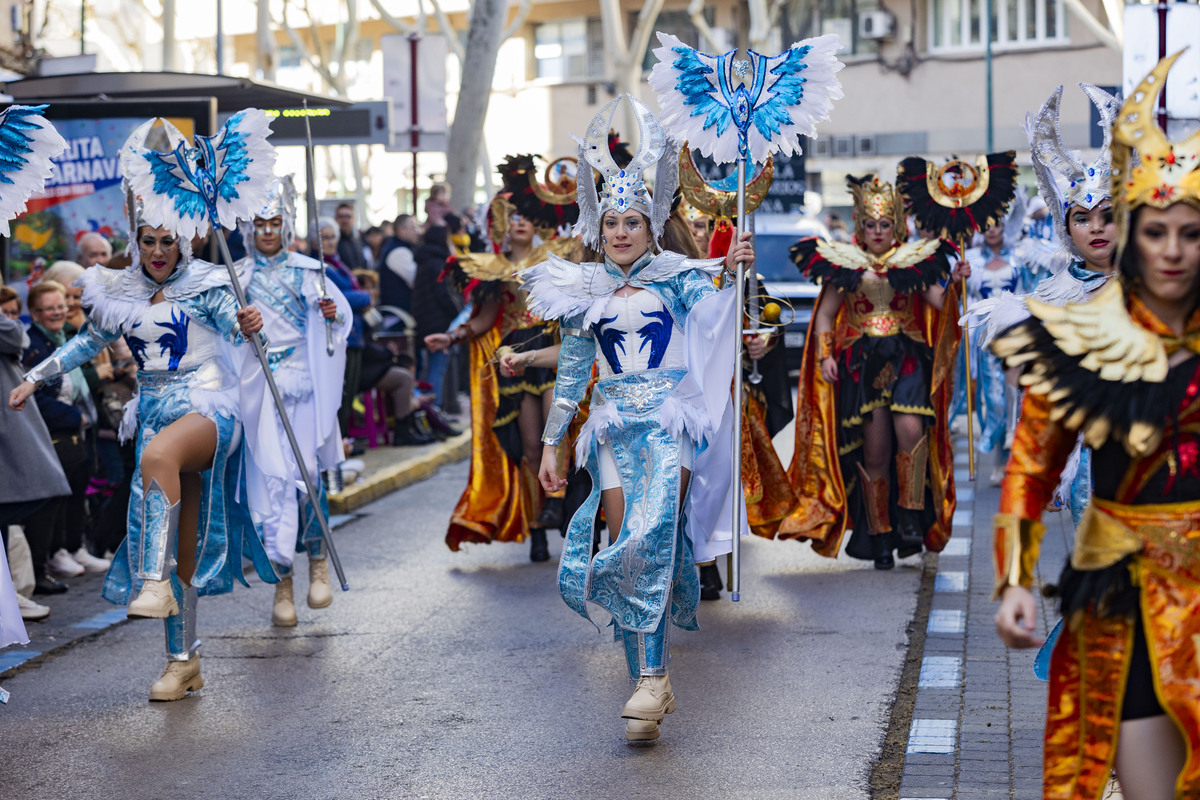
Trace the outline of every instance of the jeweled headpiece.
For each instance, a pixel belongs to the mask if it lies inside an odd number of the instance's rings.
[[[846,175],[846,181],[854,201],[854,216],[855,232],[859,242],[865,241],[865,225],[867,219],[883,220],[888,219],[892,221],[895,238],[902,240],[906,237],[905,215],[902,200],[892,184],[882,181],[875,174],[868,174],[861,177]]]
[[[678,179],[675,147],[670,145],[658,119],[645,104],[630,95],[626,95],[633,108],[638,127],[638,147],[632,161],[623,168],[617,164],[609,147],[609,133],[620,95],[607,103],[589,124],[584,140],[579,140],[579,161],[590,165],[600,173],[604,183],[598,193],[594,181],[578,180],[578,202],[580,210],[580,236],[584,243],[594,248],[600,248],[600,221],[605,213],[637,210],[649,219],[654,241],[660,238],[670,213],[670,207]],[[655,166],[655,192],[652,198],[645,182],[646,170]]]
[[[1200,129],[1181,142],[1171,142],[1155,120],[1155,106],[1166,81],[1169,70],[1180,55],[1181,51],[1160,61],[1128,97],[1113,127],[1112,182],[1114,201],[1114,214],[1118,227],[1118,259],[1127,239],[1129,218],[1133,210],[1144,205],[1163,209],[1181,201],[1200,210]]]
[[[1075,205],[1091,210],[1111,196],[1111,162],[1112,124],[1120,109],[1120,99],[1091,84],[1081,83],[1081,87],[1098,110],[1104,139],[1100,155],[1090,163],[1085,162],[1079,153],[1066,147],[1061,140],[1060,125],[1060,112],[1063,87],[1059,86],[1036,114],[1027,119],[1026,132],[1030,142],[1033,168],[1043,197],[1053,218],[1058,238],[1076,259],[1084,258],[1071,239],[1066,224],[1068,210]]]

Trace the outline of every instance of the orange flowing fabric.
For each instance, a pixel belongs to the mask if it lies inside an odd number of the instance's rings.
[[[798,390],[795,450],[787,473],[798,500],[796,508],[779,525],[778,538],[810,540],[816,553],[835,559],[850,520],[839,455],[836,385],[827,383],[820,375],[817,338],[809,335],[805,343]],[[944,306],[955,311],[941,314],[914,295],[915,309],[920,319],[923,340],[934,352],[930,397],[936,420],[929,428],[930,446],[928,477],[937,517],[923,538],[926,549],[939,553],[950,538],[956,496],[948,415],[953,391],[953,374],[961,333],[957,320],[958,295],[953,282],[945,288]],[[835,318],[836,350],[842,350],[845,320],[844,307]],[[823,287],[815,307],[819,307],[825,292],[833,290]]]
[[[492,429],[498,403],[498,390],[492,359],[501,339],[500,327],[493,328],[470,342],[470,392],[473,447],[467,486],[454,509],[445,541],[451,550],[457,551],[464,542],[487,543],[494,541],[523,541],[527,536],[527,497],[530,493],[529,476],[522,478],[521,473],[530,471],[513,463],[506,455]]]
[[[799,500],[776,451],[766,425],[764,409],[753,391],[747,391],[745,401],[742,428],[742,480],[747,509],[747,521],[752,533],[765,538],[774,538],[784,518],[794,510]]]

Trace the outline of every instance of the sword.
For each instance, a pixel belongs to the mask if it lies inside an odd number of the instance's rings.
[[[306,156],[307,186],[306,199],[308,219],[308,235],[310,248],[316,244],[319,248],[319,229],[317,203],[315,192],[315,175],[314,154],[308,110],[307,97],[303,101],[306,136]],[[325,318],[327,355],[334,356],[335,350],[333,328],[333,319]],[[321,299],[328,299],[325,269],[323,263],[319,271]]]

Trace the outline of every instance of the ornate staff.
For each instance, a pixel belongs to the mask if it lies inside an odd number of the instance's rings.
[[[801,153],[800,136],[815,136],[816,124],[828,118],[832,102],[844,95],[835,75],[844,66],[834,55],[841,46],[836,36],[827,35],[798,42],[777,56],[766,56],[748,50],[749,60],[734,60],[734,51],[716,56],[702,53],[683,44],[677,37],[659,32],[658,63],[652,68],[649,81],[657,94],[663,127],[676,142],[687,141],[690,146],[719,163],[737,163],[737,238],[745,231],[748,163],[759,164],[776,150],[786,156]],[[733,506],[732,563],[729,578],[731,600],[740,600],[740,535],[742,524],[742,498],[736,498]],[[741,442],[742,392],[739,385],[733,393],[734,439],[732,471],[733,491],[741,492]],[[744,309],[744,264],[738,261],[736,279],[736,308]],[[735,375],[742,359],[741,325],[734,342]]]
[[[306,160],[307,182],[306,202],[307,206],[309,247],[320,247],[319,238],[318,208],[315,185],[315,171],[314,150],[308,113],[307,97],[303,102],[306,134]],[[335,350],[332,319],[325,318],[327,356],[334,356]],[[319,273],[321,299],[328,299],[325,270],[323,263]]]
[[[189,239],[213,231],[239,308],[248,305],[221,228],[225,218],[232,226],[238,218],[250,219],[262,205],[273,176],[275,150],[266,140],[270,133],[269,120],[260,109],[245,109],[234,114],[213,137],[195,136],[195,147],[189,147],[181,132],[163,120],[173,150],[163,154],[140,146],[127,160],[133,192],[144,200],[143,216],[149,224],[164,226]],[[349,589],[331,534],[328,522],[321,510],[316,489],[270,369],[261,332],[249,337],[300,471],[343,592]]]
[[[955,242],[963,259],[971,237],[975,232],[1003,222],[1005,214],[1015,195],[1017,170],[1014,150],[977,157],[975,164],[955,157],[940,167],[920,157],[908,157],[901,161],[897,173],[897,183],[919,227]],[[970,480],[975,479],[975,453],[973,431],[974,398],[971,374],[970,341],[964,351],[966,373],[964,377],[967,401],[968,459]],[[967,311],[966,279],[961,278],[960,289],[963,314]]]

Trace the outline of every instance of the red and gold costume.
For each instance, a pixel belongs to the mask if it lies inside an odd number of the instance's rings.
[[[773,437],[792,420],[793,408],[781,328],[776,328],[758,365],[761,380],[756,384],[748,380],[754,365],[743,350],[742,384],[744,395],[742,429],[742,478],[748,525],[754,534],[773,539],[781,523],[799,502],[772,441]],[[685,143],[679,155],[680,190],[684,201],[680,203],[680,212],[690,227],[697,221],[708,226],[708,251],[699,255],[711,258],[724,257],[734,239],[737,192],[714,187],[696,169],[690,150]],[[745,204],[748,213],[757,208],[765,197],[773,180],[774,162],[770,158],[747,185]],[[774,301],[764,295],[747,299],[758,304],[760,320],[765,306]]]
[[[1093,451],[1094,498],[1076,532],[1074,551],[1056,590],[1066,626],[1052,653],[1044,754],[1044,797],[1059,800],[1100,800],[1113,767],[1121,721],[1167,713],[1187,741],[1188,758],[1176,784],[1176,798],[1200,798],[1200,523],[1200,312],[1190,316],[1183,337],[1176,335],[1130,291],[1114,281],[1085,302],[1059,308],[1028,299],[1032,318],[1004,332],[992,348],[1010,366],[1022,366],[1026,394],[993,530],[997,596],[1009,585],[1031,587],[1044,528],[1039,521],[1079,432]],[[1181,201],[1200,208],[1195,157],[1184,160],[1176,154],[1195,153],[1198,141],[1170,143],[1154,123],[1153,105],[1172,59],[1168,59],[1131,96],[1114,128],[1113,191],[1120,249],[1126,239],[1131,210],[1143,204],[1164,208]],[[1130,155],[1135,143],[1141,160],[1132,168]]]
[[[924,302],[922,292],[949,276],[954,245],[938,239],[899,244],[878,259],[857,245],[807,239],[794,245],[791,256],[806,276],[823,286],[817,309],[829,290],[845,295],[831,332],[807,337],[799,385],[795,450],[788,474],[800,504],[780,525],[779,537],[811,540],[818,554],[836,558],[847,526],[855,530],[846,552],[853,557],[870,560],[880,555],[867,534],[882,536],[885,551],[899,548],[902,555],[925,548],[938,553],[950,536],[955,500],[952,451],[947,416],[960,331],[953,312],[941,313]],[[893,451],[895,464],[891,476],[865,480],[863,426],[873,411],[884,406],[894,414],[916,415],[924,421],[925,435],[911,451]],[[861,238],[865,218],[892,218],[895,230],[905,230],[902,205],[891,186],[872,176],[849,180],[856,199],[856,220]],[[821,375],[821,360],[831,356],[838,362],[838,383],[828,384]],[[948,310],[956,307],[955,289],[948,285],[943,302]]]
[[[519,376],[501,376],[496,368],[497,351],[504,347],[526,352],[557,344],[557,329],[529,312],[516,273],[548,259],[548,252],[569,258],[579,244],[572,238],[554,238],[557,228],[578,219],[574,186],[545,186],[538,180],[532,156],[509,157],[499,168],[504,181],[503,191],[493,200],[488,214],[489,232],[495,252],[457,255],[457,277],[465,296],[474,304],[476,313],[487,303],[498,302],[501,308],[491,329],[470,341],[470,387],[473,445],[468,484],[453,512],[445,542],[454,551],[464,542],[523,541],[539,517],[545,497],[536,476],[538,465],[524,463],[518,419],[523,394],[539,396],[556,383],[552,368],[528,368]],[[510,217],[516,213],[532,221],[543,243],[534,246],[524,258],[513,261],[503,249]]]

